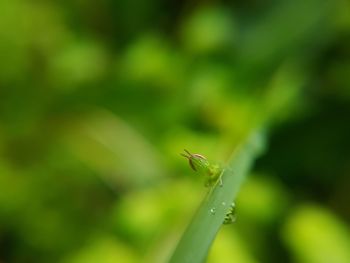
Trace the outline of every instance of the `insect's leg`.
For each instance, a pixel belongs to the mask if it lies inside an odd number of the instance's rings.
[[[222,187],[223,185],[223,181],[221,177],[219,179],[219,186]]]
[[[219,186],[222,187],[223,185],[222,174],[223,176],[224,170],[223,168],[222,171],[219,176]]]

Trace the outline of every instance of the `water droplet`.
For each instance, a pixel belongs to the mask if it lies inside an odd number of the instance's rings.
[[[211,208],[210,212],[211,214],[215,214],[216,210],[215,208]]]

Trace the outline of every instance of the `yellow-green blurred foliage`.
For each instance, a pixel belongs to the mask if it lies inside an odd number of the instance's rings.
[[[58,1],[0,0],[0,262],[56,262],[69,263],[92,262],[166,262],[183,230],[206,193],[203,183],[179,154],[184,148],[205,155],[211,160],[224,164],[248,131],[262,125],[268,127],[269,142],[265,153],[258,159],[253,172],[244,184],[236,201],[237,223],[222,228],[209,254],[208,262],[250,262],[349,263],[350,178],[350,4],[347,0],[219,1],[168,1],[112,0]]]

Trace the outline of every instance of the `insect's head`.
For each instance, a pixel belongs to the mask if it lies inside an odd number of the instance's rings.
[[[189,160],[189,164],[194,171],[196,171],[199,169],[204,169],[208,167],[209,163],[206,158],[202,155],[198,154],[193,154],[188,151],[189,150],[184,149],[184,152],[186,153],[181,153],[181,155]]]

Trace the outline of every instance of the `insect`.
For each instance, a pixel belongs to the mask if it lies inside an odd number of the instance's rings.
[[[235,203],[231,203],[229,210],[225,216],[223,224],[231,224],[235,222],[236,220],[236,214],[235,207]]]
[[[189,152],[189,151],[185,149],[184,152],[186,153],[181,153],[182,156],[188,159],[190,167],[195,171],[200,173],[207,177],[205,184],[206,187],[210,187],[215,185],[215,184],[219,182],[220,187],[221,186],[223,185],[222,180],[222,175],[224,170],[218,165],[209,163],[209,161],[203,155],[199,154],[193,154]]]

